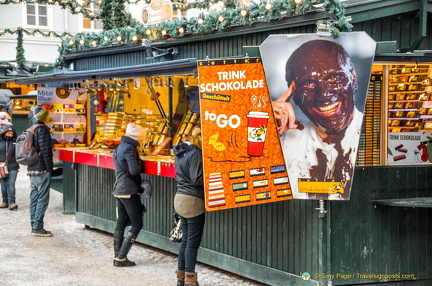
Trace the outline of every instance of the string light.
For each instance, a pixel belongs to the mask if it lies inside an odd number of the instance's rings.
[[[308,1],[300,0],[296,0],[286,1],[296,5],[291,5],[280,7],[280,5],[273,7],[273,4],[285,1],[279,0],[275,1],[271,0],[266,0],[264,6],[246,6],[239,10],[228,7],[223,8],[227,13],[217,15],[216,13],[211,16],[216,17],[218,22],[224,23],[215,27],[206,27],[213,24],[205,21],[203,17],[197,19],[196,26],[189,27],[189,23],[183,24],[182,20],[178,24],[177,33],[172,34],[179,37],[186,33],[200,33],[207,34],[215,28],[220,31],[229,28],[233,24],[251,23],[240,19],[243,17],[249,17],[253,14],[252,22],[258,19],[263,19],[266,21],[270,21],[283,15],[299,15],[307,13],[311,9],[321,6],[323,1],[312,0]],[[163,23],[156,26],[151,25],[147,27],[140,26],[129,28],[137,29],[137,35],[129,34],[130,32],[122,31],[116,36],[111,35],[104,30],[99,35],[95,34],[81,33],[77,35],[66,33],[57,33],[53,31],[28,30],[21,28],[13,30],[12,29],[0,30],[0,35],[7,34],[22,34],[23,32],[28,35],[40,34],[44,36],[53,36],[61,38],[67,35],[72,38],[62,40],[63,44],[59,46],[60,56],[66,53],[75,52],[76,45],[81,45],[80,49],[84,49],[100,45],[106,45],[113,42],[121,42],[128,38],[131,43],[137,41],[141,38],[155,39],[164,37],[170,34],[175,27],[173,22],[168,24]],[[101,3],[104,1],[98,0],[79,1],[77,0],[0,0],[0,4],[5,3],[32,3],[59,4],[62,8],[70,10],[72,14],[80,13],[86,16],[89,20],[94,20],[95,13],[85,8],[91,3]],[[342,31],[349,31],[353,28],[348,22],[349,20],[345,17],[343,9],[339,9],[342,5],[337,1],[329,1],[330,3],[325,5],[325,11],[331,11],[338,18],[340,25],[335,29]],[[204,3],[208,5],[211,1],[195,1],[199,4],[186,3],[186,1],[181,0],[179,8],[196,8]],[[280,13],[268,13],[267,11],[273,9],[278,9]],[[135,3],[140,1],[134,0],[128,0],[129,3]],[[59,59],[59,64],[64,64],[64,60]],[[296,8],[299,5],[305,5],[300,9]],[[104,40],[99,40],[102,36]],[[121,41],[117,36],[120,35]],[[159,25],[160,29],[156,29]]]
[[[119,43],[120,42],[122,41],[122,37],[121,36],[117,36],[116,39]]]

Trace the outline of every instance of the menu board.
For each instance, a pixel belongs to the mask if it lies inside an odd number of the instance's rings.
[[[389,165],[401,165],[424,164],[432,164],[432,132],[407,132],[395,133],[391,132],[393,133],[388,133],[388,141],[387,158]]]
[[[240,59],[214,60],[198,61],[199,86],[203,148],[203,158],[206,210],[211,211],[285,200],[293,198],[279,140],[269,94],[260,58],[242,58]]]

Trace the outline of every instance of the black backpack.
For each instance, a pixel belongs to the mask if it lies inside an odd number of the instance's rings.
[[[36,129],[42,126],[48,127],[44,124],[33,125],[33,126],[29,128],[16,138],[15,148],[16,162],[22,165],[27,165],[25,166],[31,165],[39,161],[39,157],[38,153],[33,144],[34,133]]]

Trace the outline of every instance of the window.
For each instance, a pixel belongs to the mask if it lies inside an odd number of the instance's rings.
[[[27,26],[33,26],[48,27],[48,9],[47,4],[26,3]]]
[[[82,29],[89,30],[94,30],[101,29],[102,27],[102,22],[99,20],[92,20],[88,19],[85,15],[82,15]],[[86,6],[86,11],[91,15],[96,15],[100,13],[99,5],[93,3],[89,3],[86,5],[86,1],[85,0],[81,2]]]

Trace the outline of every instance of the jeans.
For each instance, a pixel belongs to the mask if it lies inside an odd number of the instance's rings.
[[[178,259],[178,270],[183,271],[190,273],[195,273],[195,269],[197,257],[198,248],[200,247],[205,221],[205,211],[204,213],[195,217],[191,218],[185,218],[180,216],[181,221],[182,225],[182,238],[181,245],[179,250]]]
[[[30,187],[31,191],[30,196],[30,214],[32,229],[41,229],[45,226],[43,221],[45,213],[49,203],[49,199],[51,178],[51,173],[45,173],[43,174],[34,176],[30,176]]]
[[[136,237],[139,233],[143,226],[142,215],[143,217],[143,207],[144,207],[142,203],[139,195],[135,194],[128,198],[116,198],[117,212],[117,216],[118,216],[116,225],[115,232],[119,232],[124,233],[125,228],[130,222],[131,228],[129,231]]]
[[[5,178],[0,178],[1,188],[3,203],[7,203],[9,205],[13,204],[17,201],[14,200],[16,199],[15,194],[15,184],[17,176],[17,170],[9,170],[9,175]]]

